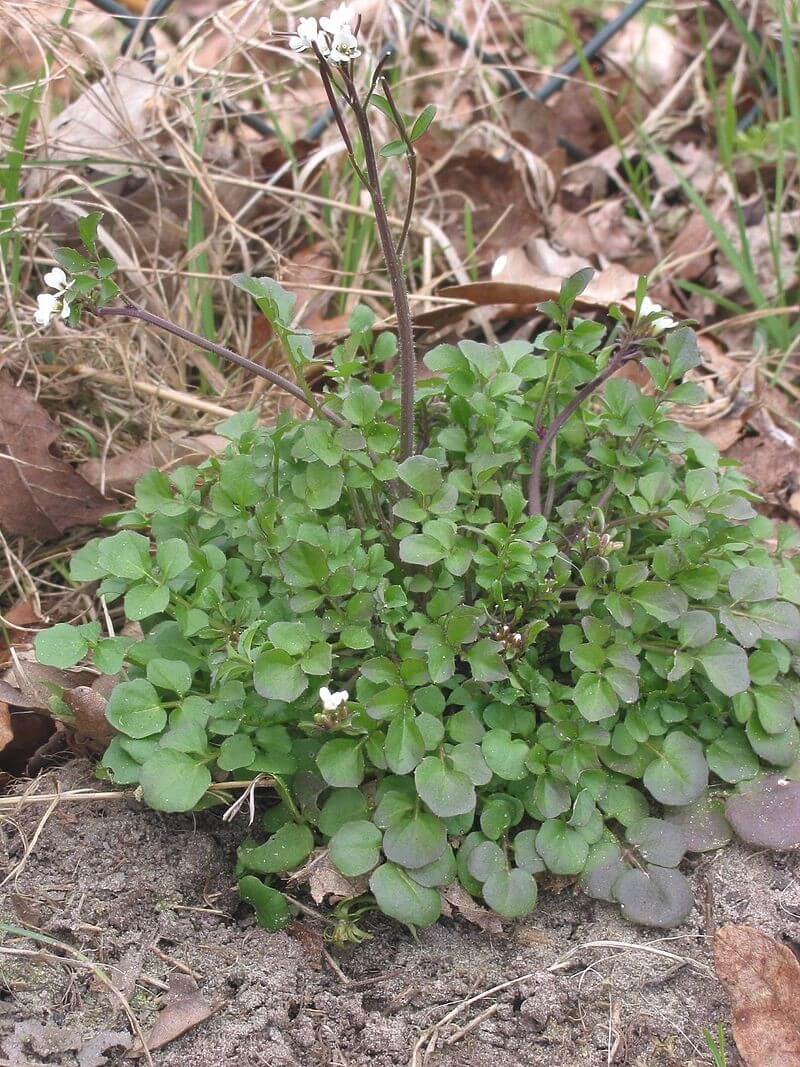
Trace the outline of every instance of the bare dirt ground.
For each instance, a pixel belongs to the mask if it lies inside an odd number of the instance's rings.
[[[101,967],[147,1034],[159,1007],[169,1002],[168,983],[190,969],[214,1014],[152,1055],[156,1067],[303,1067],[311,1065],[394,1067],[414,1062],[435,1067],[496,1067],[500,1064],[594,1067],[611,1063],[651,1067],[680,1067],[711,1062],[703,1032],[730,1016],[725,994],[714,975],[707,941],[715,923],[749,923],[791,944],[800,941],[800,886],[798,857],[751,852],[738,845],[696,862],[693,877],[697,906],[686,926],[664,936],[623,923],[614,909],[578,895],[570,885],[543,890],[533,918],[509,927],[505,937],[489,936],[461,921],[445,920],[415,940],[400,926],[378,919],[365,924],[373,939],[334,954],[341,975],[325,960],[312,917],[277,935],[259,929],[233,889],[233,854],[240,834],[211,813],[192,819],[142,811],[132,800],[58,803],[43,823],[46,807],[30,806],[13,812],[2,824],[3,859],[12,875],[1,890],[0,919],[54,939],[72,950],[27,939],[6,939],[0,959],[0,1063],[18,1066],[98,1067],[126,1064],[134,1038],[120,999],[95,972]],[[41,792],[92,784],[90,768],[80,761],[45,775],[36,788]],[[549,970],[568,953],[574,953],[559,972]]]

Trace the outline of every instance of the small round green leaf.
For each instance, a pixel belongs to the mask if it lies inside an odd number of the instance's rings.
[[[658,802],[669,805],[686,805],[697,799],[705,792],[708,782],[708,768],[701,743],[680,731],[673,731],[664,739],[659,756],[648,765],[644,773],[643,782],[646,788]]]
[[[441,898],[436,889],[425,887],[416,882],[400,867],[388,861],[376,869],[370,878],[370,888],[381,911],[390,917],[411,926],[426,927],[436,922],[441,913]]]
[[[430,457],[419,455],[409,457],[398,465],[397,472],[402,481],[418,492],[426,496],[432,496],[443,485],[443,479],[440,462]]]
[[[662,867],[677,867],[688,849],[688,837],[681,828],[675,824],[658,818],[647,817],[628,828],[626,834],[626,840],[633,845],[644,860]]]
[[[225,739],[222,744],[217,759],[217,766],[222,770],[228,772],[242,768],[246,768],[252,764],[256,756],[256,751],[249,736],[240,732]]]
[[[716,639],[697,651],[696,657],[712,684],[725,696],[734,696],[747,690],[750,684],[747,655],[741,647],[723,639]]]
[[[528,871],[515,868],[510,870],[499,870],[492,874],[483,884],[483,897],[487,905],[500,915],[508,919],[516,919],[528,914],[534,909],[537,898],[537,883]]]
[[[619,877],[614,886],[614,895],[620,904],[624,916],[634,922],[657,928],[669,928],[680,924],[688,916],[693,904],[692,892],[686,879],[679,871],[648,864],[644,870],[636,869],[627,870]]]
[[[238,890],[242,899],[254,907],[259,925],[268,930],[274,932],[284,928],[289,923],[291,916],[286,898],[278,891],[266,885],[259,879],[252,875],[246,875],[238,882]]]
[[[447,845],[447,832],[444,823],[437,817],[427,812],[413,809],[409,813],[393,821],[384,833],[383,850],[387,858],[405,868],[419,868],[430,864],[441,856]]]
[[[86,656],[89,646],[80,628],[64,623],[59,623],[48,629],[41,631],[34,637],[34,645],[37,661],[42,664],[64,669],[74,666]]]
[[[366,798],[360,790],[353,788],[342,788],[333,790],[322,806],[317,822],[320,831],[327,836],[331,837],[345,824],[367,819],[368,807]]]
[[[734,793],[728,798],[725,809],[725,816],[738,836],[749,844],[772,849],[787,849],[800,847],[800,783],[779,774],[771,774],[757,778],[741,787],[740,792]]]
[[[468,776],[462,771],[456,769],[451,760],[444,756],[428,756],[421,761],[415,771],[415,782],[418,795],[433,813],[444,819],[474,811],[476,800],[475,787]]]
[[[516,866],[533,874],[545,871],[545,865],[536,848],[536,840],[537,830],[522,830],[515,835],[513,842],[514,859]]]
[[[308,680],[301,668],[286,651],[278,649],[263,651],[258,657],[254,666],[253,680],[256,691],[265,698],[288,703],[294,702],[308,687]]]
[[[404,775],[410,773],[424,757],[426,748],[424,739],[414,716],[409,713],[404,713],[395,717],[388,727],[384,751],[389,770],[398,775]]]
[[[356,877],[364,874],[373,869],[379,860],[382,835],[377,826],[367,820],[359,820],[344,824],[333,836],[329,844],[331,862],[345,877]]]
[[[168,690],[183,696],[190,690],[192,682],[192,673],[188,665],[182,661],[156,657],[147,663],[147,679],[156,687]]]
[[[248,870],[260,874],[273,874],[295,870],[308,858],[314,847],[313,834],[307,825],[288,821],[278,829],[266,842],[259,846],[242,845],[238,851],[239,862]]]
[[[544,822],[537,833],[536,848],[548,868],[552,873],[560,875],[579,875],[584,868],[589,852],[589,845],[579,832],[571,828],[561,819],[552,819]]]
[[[455,857],[452,848],[448,845],[440,857],[423,867],[408,870],[408,874],[415,881],[422,885],[430,887],[450,885],[455,879],[457,871]]]
[[[609,717],[619,709],[619,699],[614,689],[608,681],[596,674],[585,674],[580,677],[573,690],[572,698],[581,714],[585,719],[591,722],[596,722]]]
[[[364,778],[365,766],[362,745],[359,741],[349,738],[337,738],[325,743],[319,751],[316,761],[321,774],[328,784],[335,787],[358,787]]]
[[[183,812],[193,809],[204,795],[213,781],[207,765],[197,762],[188,755],[171,749],[160,749],[142,765],[139,778],[144,802],[154,809],[169,812]]]
[[[161,732],[167,724],[167,713],[161,705],[159,696],[152,684],[143,678],[119,683],[113,691],[106,707],[106,717],[114,728],[132,738],[143,738]]]
[[[706,751],[706,759],[711,771],[724,781],[733,784],[752,778],[758,772],[759,762],[743,730],[737,727],[730,726],[718,738],[709,745]]]
[[[670,809],[664,817],[668,822],[680,828],[686,839],[686,851],[699,853],[719,849],[728,843],[733,835],[731,828],[724,815],[724,804],[721,799],[704,796],[690,805]]]
[[[525,763],[530,751],[528,744],[521,739],[513,739],[509,731],[505,729],[494,729],[487,732],[481,740],[481,750],[486,763],[493,773],[506,780],[521,780],[527,775]]]

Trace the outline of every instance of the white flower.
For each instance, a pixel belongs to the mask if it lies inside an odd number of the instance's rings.
[[[49,288],[54,289],[54,293],[42,293],[37,296],[37,309],[33,317],[36,323],[43,326],[47,326],[55,314],[59,312],[62,319],[68,319],[70,312],[71,302],[69,298],[69,290],[73,284],[68,278],[65,272],[59,267],[55,267],[44,276],[44,282]]]
[[[650,324],[651,329],[657,333],[673,328],[677,325],[676,321],[667,313],[661,305],[652,301],[649,297],[645,296],[642,302],[641,309],[641,315],[645,316],[661,312],[665,313],[654,318]]]
[[[44,276],[44,284],[60,293],[70,287],[72,283],[68,281],[66,273],[59,267],[55,267]]]
[[[331,692],[328,687],[320,687],[319,694],[325,712],[334,712],[349,699],[349,695],[348,691]]]
[[[320,25],[323,30],[334,36],[342,31],[351,32],[353,17],[352,9],[346,4],[342,3],[331,14],[320,19]]]
[[[348,27],[343,27],[333,37],[329,57],[332,62],[347,62],[360,56],[361,52],[358,46],[358,42],[356,37]]]
[[[326,36],[319,31],[316,18],[311,17],[300,19],[294,35],[289,38],[289,45],[295,51],[300,52],[312,47],[315,42],[323,55],[327,54],[328,46]]]

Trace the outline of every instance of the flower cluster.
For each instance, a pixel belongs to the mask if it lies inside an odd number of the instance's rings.
[[[71,304],[71,296],[69,291],[74,283],[69,280],[65,272],[59,267],[55,267],[44,276],[44,283],[55,292],[43,292],[37,296],[37,309],[33,316],[36,323],[42,326],[48,326],[54,315],[59,314],[62,319],[66,319],[70,316]]]
[[[316,47],[320,54],[331,62],[344,63],[356,58],[361,54],[356,36],[353,30],[353,13],[346,4],[341,4],[328,16],[323,17],[318,21],[312,17],[300,19],[296,30],[289,40],[289,45],[294,51],[299,52]]]

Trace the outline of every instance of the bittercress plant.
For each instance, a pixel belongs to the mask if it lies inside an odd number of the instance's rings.
[[[699,399],[688,374],[699,361],[694,332],[641,307],[631,324],[615,311],[609,326],[573,315],[573,303],[591,276],[586,270],[566,281],[559,299],[542,306],[555,324],[532,342],[441,344],[426,353],[413,404],[416,451],[400,460],[400,392],[387,371],[397,344],[364,307],[353,311],[348,339],[333,349],[325,395],[311,398],[312,416],[261,427],[254,412],[240,413],[219,426],[228,448],[198,466],[145,473],[116,533],[90,542],[72,558],[71,575],[141,628],[141,636],[106,636],[99,623],[54,626],[36,636],[38,660],[64,669],[86,660],[102,673],[120,676],[106,707],[115,733],[98,771],[115,784],[138,787],[145,803],[162,812],[191,811],[220,801],[211,784],[267,777],[279,798],[263,815],[263,832],[239,849],[240,890],[265,927],[280,928],[291,916],[280,882],[322,849],[357,897],[409,926],[427,927],[442,913],[441,890],[455,882],[503,918],[521,918],[536,904],[537,880],[549,874],[578,878],[589,895],[618,904],[632,920],[659,927],[682,922],[693,902],[679,865],[686,852],[720,847],[735,831],[751,843],[783,848],[800,843],[800,687],[796,673],[800,628],[797,534],[756,514],[752,485],[707,440],[671,419],[672,408]],[[238,276],[234,282],[256,300],[300,372],[313,357],[313,339],[291,327],[294,298],[269,279]],[[647,388],[618,372],[631,363],[650,378]]]

